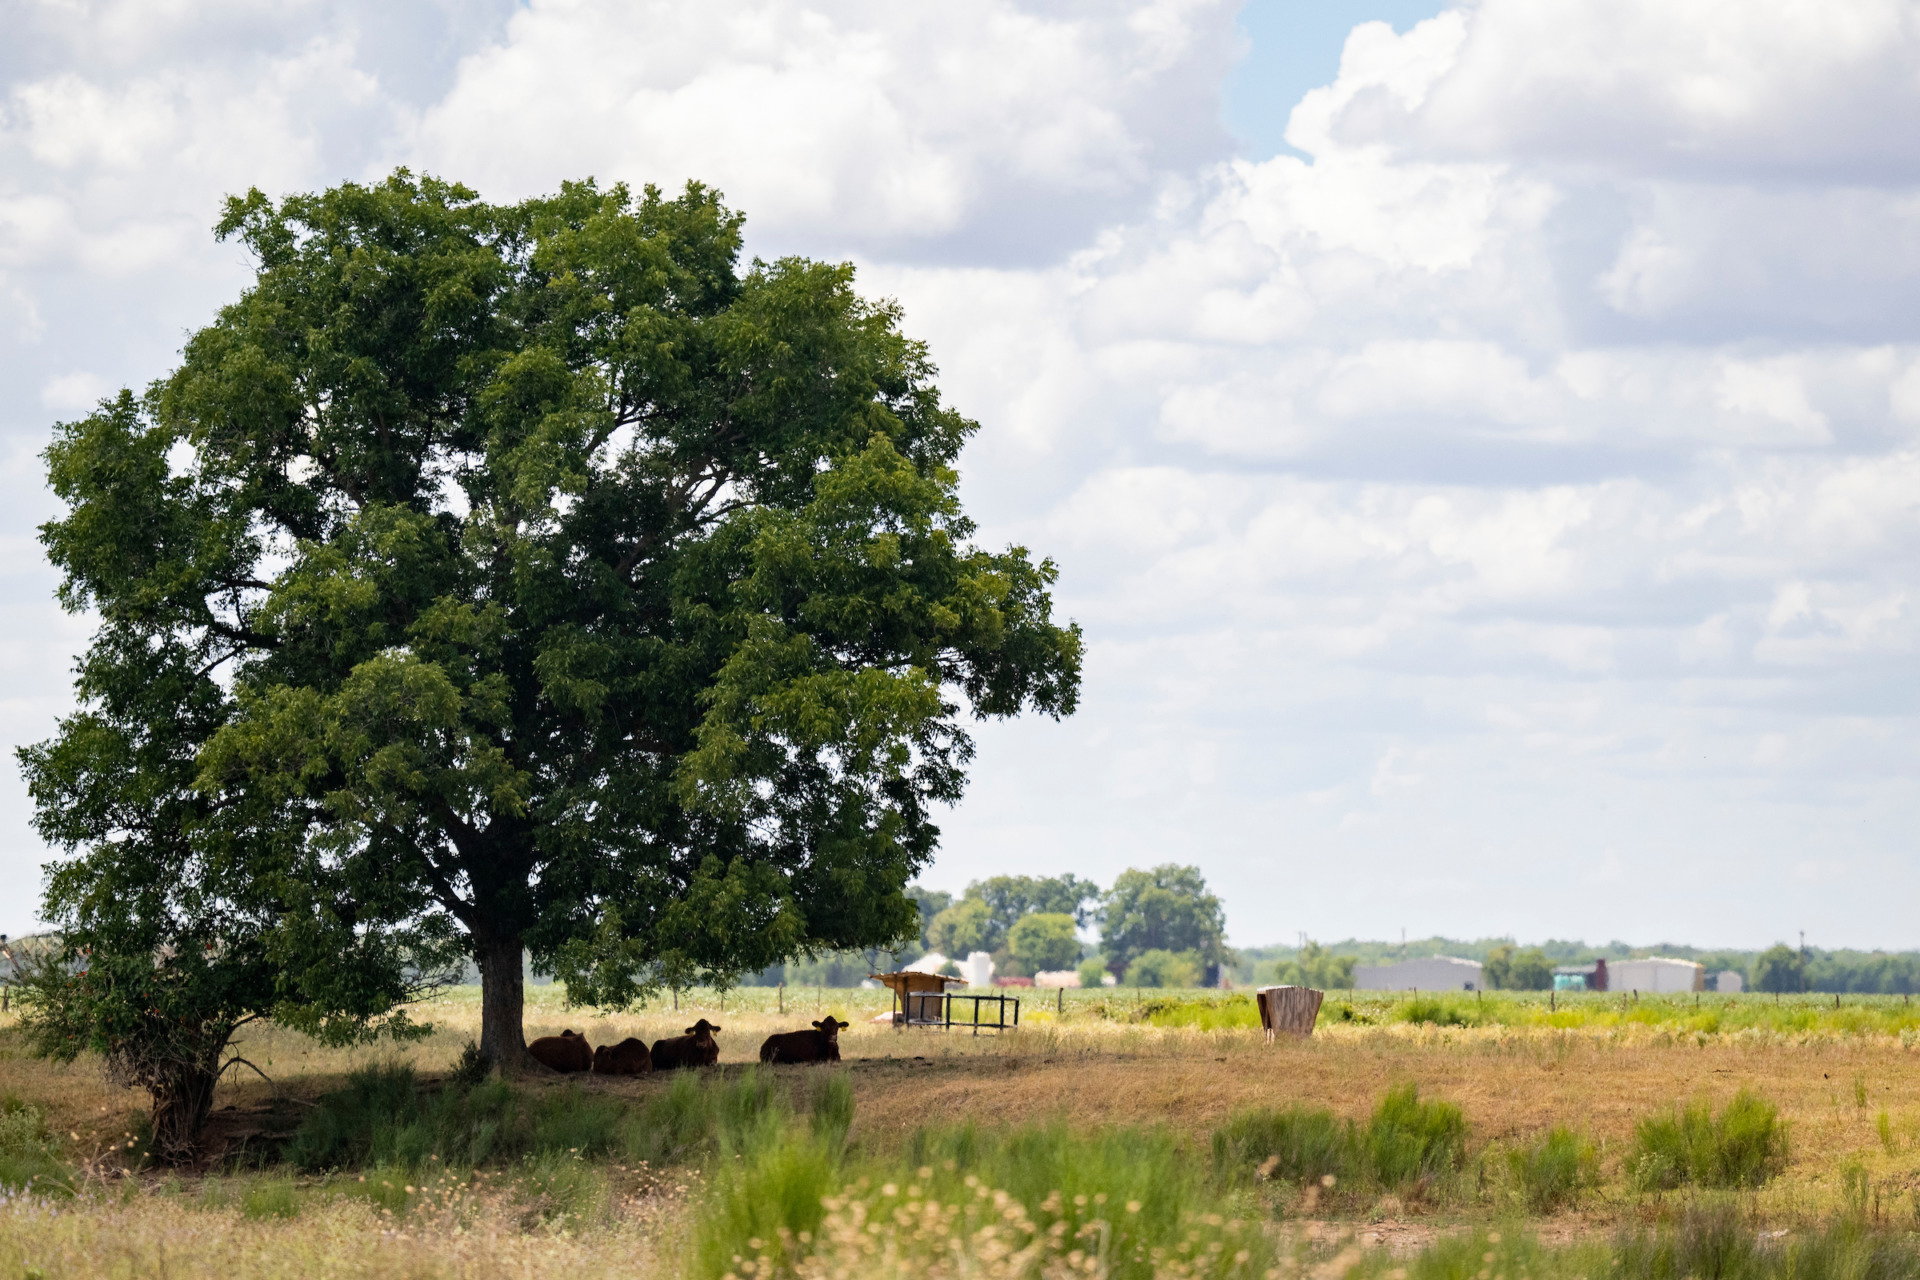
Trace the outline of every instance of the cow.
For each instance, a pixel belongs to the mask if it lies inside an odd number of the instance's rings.
[[[541,1037],[528,1044],[528,1052],[535,1060],[557,1072],[568,1073],[589,1071],[593,1064],[593,1050],[585,1036],[568,1029],[563,1031],[560,1036]]]
[[[851,1025],[830,1015],[827,1019],[811,1023],[812,1029],[770,1035],[760,1049],[760,1060],[767,1064],[788,1063],[839,1062],[840,1058],[838,1046],[838,1031]]]
[[[723,1028],[709,1023],[703,1018],[681,1036],[657,1040],[650,1051],[653,1070],[661,1071],[684,1067],[708,1066],[717,1063],[718,1049],[712,1035]]]
[[[592,1065],[593,1073],[609,1075],[632,1075],[650,1073],[653,1068],[650,1052],[645,1041],[630,1037],[615,1045],[603,1045],[595,1050]]]

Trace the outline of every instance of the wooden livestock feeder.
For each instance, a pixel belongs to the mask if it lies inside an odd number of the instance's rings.
[[[1270,1043],[1281,1033],[1308,1036],[1313,1032],[1325,993],[1311,988],[1293,986],[1276,986],[1257,989],[1256,999],[1266,1040]]]
[[[977,1034],[980,1029],[1004,1030],[1018,1027],[1020,1007],[1019,998],[1000,994],[975,995],[952,992],[949,987],[963,980],[913,971],[869,975],[894,993],[892,1020],[894,1027],[969,1027]]]

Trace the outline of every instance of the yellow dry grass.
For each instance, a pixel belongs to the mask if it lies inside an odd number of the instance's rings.
[[[538,1280],[594,1274],[644,1277],[671,1273],[676,1228],[632,1218],[581,1234],[521,1232],[509,1217],[490,1215],[456,1225],[434,1221],[397,1224],[357,1201],[315,1199],[293,1220],[249,1220],[236,1208],[208,1208],[181,1195],[151,1189],[64,1205],[30,1202],[0,1203],[0,1274],[59,1280],[132,1280],[136,1277],[243,1277],[261,1280],[324,1280],[335,1276],[385,1280]]]
[[[1559,1123],[1585,1131],[1601,1144],[1608,1186],[1581,1210],[1582,1230],[1648,1211],[1651,1202],[1627,1192],[1620,1168],[1638,1119],[1695,1097],[1720,1103],[1745,1086],[1777,1104],[1791,1131],[1789,1168],[1752,1200],[1763,1217],[1815,1217],[1838,1209],[1845,1167],[1864,1169],[1890,1216],[1906,1221],[1920,1214],[1920,1055],[1890,1035],[1691,1034],[1635,1026],[1590,1030],[1332,1026],[1308,1040],[1265,1045],[1259,1032],[1158,1029],[1027,1005],[1018,1034],[892,1028],[869,1020],[888,1005],[885,992],[753,992],[685,1000],[610,1017],[565,1008],[555,988],[531,988],[527,1018],[529,1036],[574,1027],[596,1042],[674,1034],[700,1016],[721,1024],[722,1069],[756,1061],[760,1039],[831,1012],[850,1020],[841,1048],[858,1099],[854,1138],[868,1148],[889,1148],[918,1126],[972,1118],[985,1126],[1059,1117],[1075,1125],[1167,1124],[1203,1146],[1211,1129],[1239,1108],[1308,1102],[1360,1117],[1390,1085],[1405,1081],[1464,1107],[1477,1143],[1521,1142]],[[13,1206],[0,1230],[0,1274],[159,1274],[444,1276],[545,1275],[585,1264],[633,1270],[674,1228],[633,1211],[571,1239],[520,1233],[508,1219],[397,1234],[356,1201],[321,1202],[291,1222],[246,1222],[234,1210],[190,1206],[160,1194],[149,1176],[135,1193],[55,1215]],[[448,1069],[479,1024],[476,992],[452,991],[424,1011],[437,1030],[420,1043],[332,1050],[275,1027],[253,1029],[241,1048],[291,1094],[310,1097],[333,1086],[354,1066],[400,1056],[431,1077]],[[0,1021],[0,1090],[39,1104],[77,1157],[105,1151],[121,1138],[145,1099],[114,1087],[86,1060],[63,1068],[24,1057],[17,1035]],[[666,1086],[659,1078],[580,1078],[571,1085],[638,1097]],[[229,1078],[216,1104],[244,1106],[266,1100],[270,1086],[251,1076]],[[1398,1210],[1391,1203],[1370,1207],[1372,1217]]]

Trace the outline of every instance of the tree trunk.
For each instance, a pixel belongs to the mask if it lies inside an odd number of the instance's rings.
[[[493,938],[480,942],[476,949],[482,984],[482,1025],[479,1049],[485,1059],[504,1074],[516,1074],[523,1070],[528,1062],[523,1027],[524,993],[523,941],[518,935],[508,938]]]
[[[171,1068],[149,1089],[152,1102],[151,1128],[154,1155],[164,1163],[184,1163],[198,1155],[201,1131],[211,1110],[219,1070],[185,1065]]]

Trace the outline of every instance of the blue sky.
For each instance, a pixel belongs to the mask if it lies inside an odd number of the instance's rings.
[[[1223,118],[1242,154],[1260,161],[1281,153],[1298,154],[1283,139],[1288,115],[1308,90],[1333,81],[1348,33],[1363,22],[1383,21],[1402,31],[1442,11],[1444,4],[1401,0],[1251,0],[1237,14],[1237,26],[1245,40],[1245,54],[1225,78],[1222,90]]]
[[[982,424],[963,460],[963,495],[988,543],[1020,542],[1060,564],[1059,609],[1087,630],[1083,708],[1070,720],[991,723],[928,880],[951,890],[996,872],[1070,871],[1106,882],[1130,865],[1195,863],[1225,898],[1233,941],[1506,933],[1729,945],[1918,946],[1920,791],[1920,152],[1920,7],[1910,0],[1486,0],[1460,7],[1197,0],[986,0],[960,7],[863,0],[535,0],[531,3],[25,0],[0,65],[0,737],[40,741],[71,706],[70,669],[88,622],[61,614],[33,529],[55,512],[38,459],[51,423],[166,372],[185,336],[249,279],[245,257],[208,233],[223,195],[252,186],[288,193],[413,166],[512,200],[576,177],[718,185],[746,215],[751,252],[852,260],[864,290],[896,298],[940,366],[943,394]],[[19,778],[0,773],[0,932],[31,928],[44,860]]]

